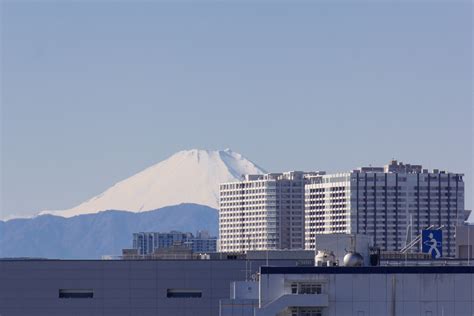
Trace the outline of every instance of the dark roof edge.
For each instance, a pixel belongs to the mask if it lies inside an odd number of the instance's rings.
[[[264,274],[459,274],[474,273],[474,266],[399,266],[395,267],[389,266],[363,267],[282,267],[262,266],[259,273]]]

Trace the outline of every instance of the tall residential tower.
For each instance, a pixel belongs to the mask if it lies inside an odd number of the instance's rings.
[[[404,164],[393,161],[384,167],[364,167],[345,173],[312,176],[305,187],[305,249],[315,249],[317,241],[316,234],[337,233],[358,233],[373,236],[375,245],[386,251],[397,251],[403,248],[408,240],[412,239],[424,229],[432,226],[437,228],[442,227],[443,235],[443,256],[455,256],[455,227],[462,223],[464,211],[464,183],[462,174],[451,173],[435,169],[430,172],[419,165]]]
[[[242,181],[220,184],[220,191],[219,231],[220,245],[220,251],[225,252],[276,249],[304,249],[304,186],[306,182],[306,177],[310,175],[316,176],[318,173],[307,173],[294,171],[283,173],[273,173],[262,175],[245,175]]]

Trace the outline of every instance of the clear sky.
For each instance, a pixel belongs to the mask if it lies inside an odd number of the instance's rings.
[[[116,182],[166,158],[178,150],[195,148],[216,149],[233,148],[269,171],[300,170],[347,171],[362,165],[381,165],[393,159],[466,174],[467,207],[472,208],[473,144],[472,73],[472,2],[374,1],[358,4],[338,2],[297,3],[293,2],[208,2],[204,4],[144,2],[140,3],[122,2],[16,2],[1,1],[1,140],[2,217],[27,216],[44,209],[70,208],[99,193]]]

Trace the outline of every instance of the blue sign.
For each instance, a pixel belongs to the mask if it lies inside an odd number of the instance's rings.
[[[422,233],[422,252],[425,253],[429,253],[433,259],[438,259],[442,257],[442,230],[423,230]]]

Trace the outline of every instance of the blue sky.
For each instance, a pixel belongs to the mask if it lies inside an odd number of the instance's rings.
[[[283,2],[276,4],[265,2],[207,2],[202,4],[153,2],[75,2],[71,3],[47,2],[27,3],[1,2],[1,73],[2,191],[1,210],[2,218],[35,214],[39,210],[69,208],[101,192],[114,183],[166,158],[178,150],[194,148],[219,149],[231,147],[272,172],[291,169],[343,171],[367,164],[382,165],[392,158],[466,174],[467,207],[472,208],[473,140],[472,85],[472,8],[470,2],[368,2],[361,4],[320,2],[312,4]]]

